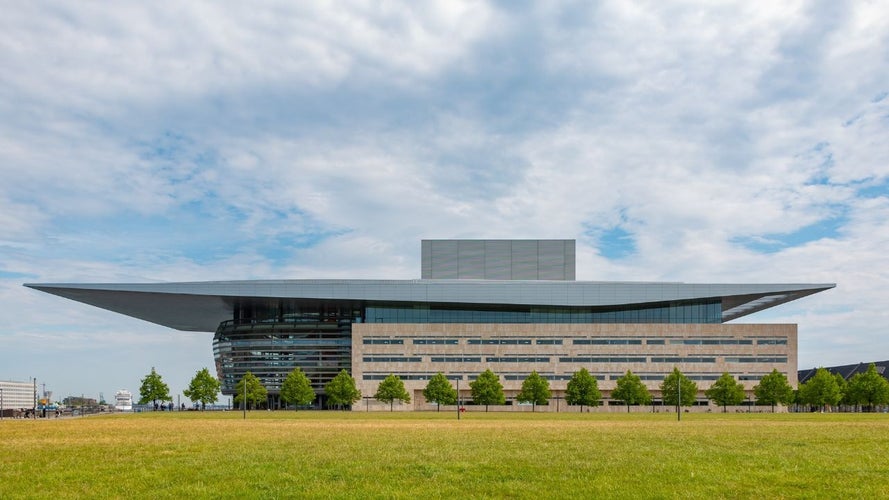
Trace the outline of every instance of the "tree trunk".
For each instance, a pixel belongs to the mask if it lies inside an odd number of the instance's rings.
[[[486,410],[485,410],[487,414],[488,410],[488,406],[486,403],[485,407],[486,405]]]
[[[437,405],[437,412],[440,412],[440,402],[438,402]]]
[[[723,409],[723,413],[727,413],[727,405],[724,404]]]
[[[630,406],[631,405],[627,404],[627,412],[630,413]]]
[[[394,404],[394,400],[392,401],[390,401],[390,412],[394,411],[393,410]]]
[[[532,402],[532,412],[535,412],[536,410],[536,403]]]

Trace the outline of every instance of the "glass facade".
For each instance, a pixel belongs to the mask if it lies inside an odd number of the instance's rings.
[[[660,304],[642,304],[629,307],[604,308],[600,307],[569,307],[503,306],[485,305],[457,307],[453,306],[428,304],[408,305],[375,305],[366,307],[366,321],[380,323],[574,323],[582,324],[599,323],[722,323],[722,309],[721,302],[715,298],[695,302]]]
[[[213,350],[216,366],[222,385],[223,394],[232,395],[239,380],[249,371],[259,378],[270,394],[269,405],[278,406],[278,396],[283,379],[297,366],[309,377],[316,394],[322,395],[324,386],[341,370],[351,371],[351,324],[356,317],[360,318],[360,312],[349,306],[307,304],[279,301],[266,301],[258,303],[242,304],[235,308],[235,319],[223,322],[218,327],[213,340]]]

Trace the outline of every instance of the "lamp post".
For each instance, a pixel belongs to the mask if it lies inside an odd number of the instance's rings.
[[[460,378],[457,378],[456,384],[457,388],[457,419],[460,420],[461,418],[460,412],[461,408],[460,401],[460,395],[459,384]]]
[[[678,394],[677,405],[677,421],[681,421],[681,380],[677,375],[677,390]]]
[[[4,409],[3,406],[3,390],[4,389],[0,388],[0,420],[4,419],[3,418]]]

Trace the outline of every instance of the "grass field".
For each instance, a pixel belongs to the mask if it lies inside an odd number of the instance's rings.
[[[251,412],[245,422],[239,412],[123,414],[58,420],[0,421],[0,498],[37,497],[251,497],[258,498],[303,497],[384,497],[659,498],[685,497],[774,498],[889,498],[889,416],[882,414],[685,414],[681,423],[671,414],[588,414],[468,413],[458,422],[451,413]]]

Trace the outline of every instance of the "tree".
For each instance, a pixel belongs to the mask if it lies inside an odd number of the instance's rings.
[[[431,378],[423,392],[424,398],[429,402],[433,402],[437,404],[437,411],[440,411],[441,404],[456,404],[457,400],[457,393],[443,373],[439,372]]]
[[[712,384],[710,388],[705,391],[705,396],[712,401],[719,405],[723,406],[723,412],[726,413],[728,405],[738,405],[744,400],[745,394],[743,385],[735,380],[728,372],[724,372],[717,381]]]
[[[247,409],[256,408],[259,403],[267,400],[268,393],[266,388],[262,385],[259,379],[248,370],[240,381],[236,384],[234,402],[239,404],[244,402],[246,396]],[[245,384],[246,386],[246,395],[245,392]]]
[[[141,381],[140,394],[140,399],[139,404],[145,404],[152,402],[156,408],[158,401],[165,401],[172,400],[169,394],[169,388],[167,384],[163,382],[162,377],[156,371],[153,366],[150,373]]]
[[[629,370],[617,380],[615,389],[611,391],[611,399],[622,401],[628,406],[626,407],[629,414],[631,405],[641,405],[648,404],[651,399],[650,393],[639,377]]]
[[[357,388],[354,380],[344,368],[325,386],[325,393],[328,398],[328,404],[342,408],[350,406],[361,398],[361,393]]]
[[[858,373],[853,376],[849,382],[847,392],[851,404],[866,405],[872,410],[875,405],[881,405],[889,403],[889,382],[881,375],[877,372],[875,364],[871,363],[868,368],[864,373]]]
[[[487,413],[489,405],[496,404],[505,404],[505,397],[502,385],[499,380],[499,377],[488,368],[478,376],[475,380],[470,383],[471,393],[472,399],[475,404],[485,405]]]
[[[536,405],[542,405],[547,403],[551,396],[548,380],[540,376],[536,371],[532,371],[531,373],[523,382],[521,390],[517,396],[517,401],[522,402],[532,402],[532,412],[536,410]]]
[[[820,407],[822,411],[829,405],[835,405],[840,401],[842,394],[838,382],[825,368],[821,367],[816,370],[815,375],[799,387],[799,401],[804,404],[814,405]]]
[[[837,383],[839,390],[840,395],[837,404],[844,404],[853,405],[857,404],[853,401],[850,401],[847,397],[848,382],[846,380],[840,373],[834,373],[833,376]]]
[[[311,404],[315,400],[316,396],[309,379],[299,367],[297,367],[289,373],[282,383],[280,395],[281,399],[287,403],[298,406]]]
[[[678,370],[675,366],[673,372],[667,375],[660,386],[664,405],[677,406],[677,412],[680,406],[691,406],[695,403],[697,395],[697,385]]]
[[[776,404],[788,404],[793,400],[794,392],[785,375],[774,368],[771,373],[764,376],[757,385],[753,389],[758,403],[767,404],[771,405],[774,414]]]
[[[573,374],[567,385],[566,396],[566,402],[570,405],[580,405],[580,410],[582,414],[584,406],[598,406],[602,396],[597,384],[597,379],[590,374],[585,368],[582,368]]]
[[[200,402],[202,411],[204,410],[207,403],[213,403],[217,401],[217,397],[221,387],[220,381],[215,377],[210,374],[206,367],[197,372],[191,381],[188,388],[182,393],[192,401]]]
[[[390,373],[379,385],[374,397],[379,401],[390,404],[390,412],[393,411],[394,401],[398,400],[405,403],[410,403],[411,399],[403,384],[402,380],[397,376]]]

